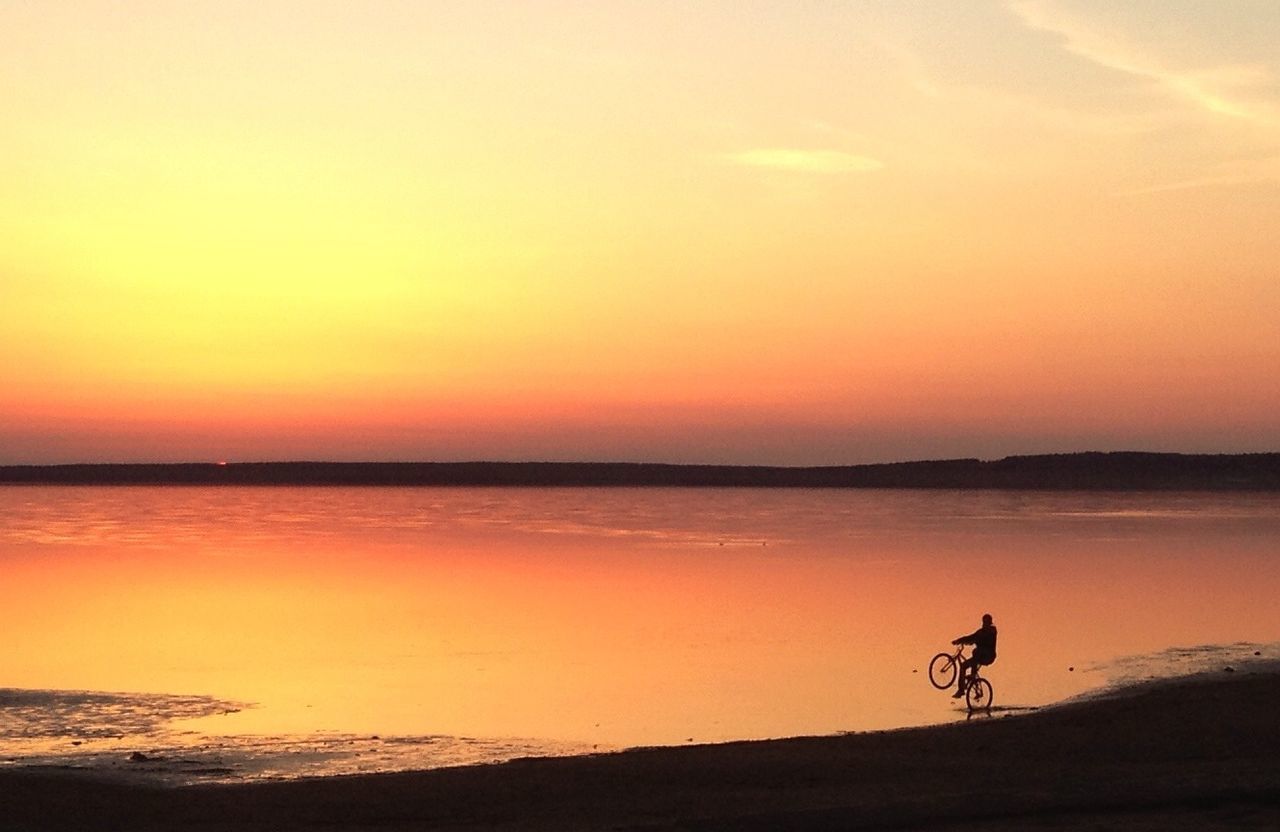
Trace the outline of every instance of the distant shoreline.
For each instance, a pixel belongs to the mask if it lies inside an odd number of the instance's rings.
[[[1280,453],[1224,454],[1219,455],[1128,452],[1089,452],[1009,457],[998,460],[959,459],[837,466],[799,467],[593,462],[300,462],[15,465],[0,466],[0,485],[362,486],[655,487],[988,489],[1033,490],[1280,491]]]

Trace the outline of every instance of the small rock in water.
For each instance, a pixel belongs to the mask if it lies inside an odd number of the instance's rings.
[[[1256,656],[1261,656],[1261,651],[1254,651],[1253,655]]]
[[[1074,672],[1074,666],[1069,666],[1068,671],[1070,672]]]
[[[82,745],[82,741],[78,740],[73,740],[75,741],[71,741],[71,745],[76,746]]]
[[[135,751],[129,755],[128,760],[131,762],[144,762],[150,759],[148,756],[141,752]]]
[[[1235,671],[1234,667],[1230,666],[1226,666],[1223,671],[1226,672],[1230,673]]]

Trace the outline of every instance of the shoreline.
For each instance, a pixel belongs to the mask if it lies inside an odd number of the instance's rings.
[[[0,485],[36,485],[305,486],[628,487],[755,488],[952,489],[1070,491],[1167,491],[1280,492],[1280,453],[1189,454],[1115,451],[1013,456],[996,460],[950,459],[807,467],[616,462],[329,462],[309,461],[277,462],[101,463],[38,465],[0,465]]]
[[[595,755],[520,759],[500,764],[251,784],[156,787],[105,781],[76,771],[0,770],[0,830],[196,827],[203,830],[432,829],[572,830],[579,829],[837,829],[906,828],[1059,829],[1112,824],[1134,829],[1275,828],[1280,816],[1280,722],[1273,709],[1280,696],[1280,665],[1266,661],[1231,673],[1221,671],[1145,682],[1036,709],[932,726],[840,735],[635,749]]]

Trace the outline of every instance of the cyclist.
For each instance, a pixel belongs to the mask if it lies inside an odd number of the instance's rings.
[[[990,614],[984,614],[982,618],[982,626],[971,634],[953,639],[952,645],[970,644],[974,645],[973,655],[961,663],[961,670],[956,692],[952,698],[962,698],[970,681],[977,676],[978,667],[992,664],[996,658],[997,629]]]

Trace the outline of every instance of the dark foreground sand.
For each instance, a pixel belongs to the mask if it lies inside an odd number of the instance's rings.
[[[1118,698],[940,727],[858,735],[635,751],[591,757],[527,760],[491,766],[271,784],[154,789],[90,781],[70,773],[0,772],[0,828],[8,830],[120,829],[301,830],[507,829],[512,830],[642,829],[773,830],[924,829],[1086,829],[1179,830],[1226,828],[1280,829],[1280,674],[1221,674],[1217,677],[1144,688]]]

